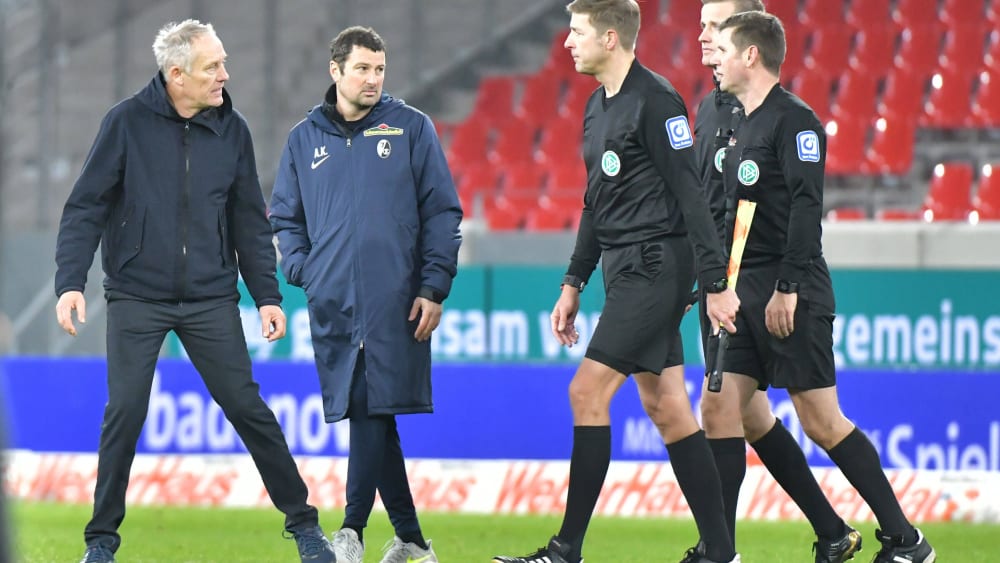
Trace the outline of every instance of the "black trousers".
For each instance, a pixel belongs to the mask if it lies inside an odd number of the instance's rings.
[[[167,333],[172,330],[177,334],[210,393],[247,447],[274,505],[286,515],[286,530],[318,525],[318,511],[307,503],[308,490],[290,453],[282,431],[273,413],[260,396],[258,384],[253,380],[250,360],[236,300],[230,299],[177,304],[113,298],[108,304],[107,333],[107,375],[108,397],[101,431],[93,516],[85,529],[85,539],[88,545],[103,544],[114,551],[122,541],[117,531],[125,516],[126,490],[137,444],[146,416],[157,357]]]
[[[350,447],[349,452],[345,515],[344,526],[365,528],[374,504],[376,489],[379,492],[397,536],[419,532],[420,528],[408,480],[395,417],[391,415],[369,416],[368,411],[365,356],[362,350],[358,357],[353,376],[348,414],[350,427]]]

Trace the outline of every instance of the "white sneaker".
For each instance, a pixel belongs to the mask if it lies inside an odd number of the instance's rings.
[[[358,534],[352,529],[348,528],[344,528],[339,530],[332,536],[331,540],[336,558],[337,563],[363,563],[365,549],[363,542],[358,539]]]
[[[431,544],[431,540],[426,540],[427,544],[427,549],[420,548],[417,544],[404,542],[397,536],[385,545],[383,549],[384,554],[381,563],[438,563],[438,560],[434,552]]]

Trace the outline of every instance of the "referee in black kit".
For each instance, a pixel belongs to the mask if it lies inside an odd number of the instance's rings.
[[[813,545],[816,563],[842,563],[862,549],[862,537],[837,514],[817,482],[797,441],[772,411],[766,393],[767,384],[743,373],[725,373],[725,383],[719,392],[703,392],[701,400],[702,423],[719,472],[730,535],[736,547],[736,521],[739,492],[746,473],[746,441],[750,444],[766,468],[799,507],[814,529],[817,538]],[[733,94],[720,90],[717,85],[700,103],[695,124],[695,144],[702,184],[707,193],[720,237],[726,238],[726,199],[722,173],[722,166],[733,128],[742,115],[742,106]],[[699,38],[702,64],[711,67],[719,25],[734,13],[756,10],[764,11],[761,0],[702,0]],[[702,335],[707,363],[714,360],[718,338],[709,338],[713,329],[706,316],[702,316]],[[695,560],[701,549],[700,543],[688,551],[689,560]]]
[[[881,467],[879,456],[869,439],[843,415],[838,402],[832,338],[834,298],[830,274],[821,251],[821,225],[826,137],[817,116],[803,101],[779,86],[779,70],[785,55],[784,29],[777,17],[759,12],[744,12],[733,15],[720,24],[715,53],[711,57],[721,90],[735,95],[744,108],[744,115],[738,120],[725,157],[723,172],[730,214],[738,199],[756,200],[757,206],[743,256],[739,287],[741,306],[736,322],[739,331],[731,337],[724,371],[746,374],[774,387],[787,389],[806,434],[827,452],[871,508],[881,528],[876,534],[882,546],[873,563],[933,563],[937,556],[925,538],[906,518]]]
[[[630,373],[634,376],[643,406],[664,439],[676,478],[688,502],[706,548],[702,563],[738,562],[725,522],[719,479],[708,443],[692,412],[683,377],[683,354],[679,326],[695,276],[696,256],[699,283],[714,292],[707,299],[707,312],[714,325],[734,329],[732,322],[739,304],[734,291],[726,288],[724,253],[698,178],[693,142],[684,102],[668,81],[638,63],[633,52],[641,18],[636,0],[575,0],[566,7],[572,18],[566,43],[578,72],[594,76],[601,85],[586,103],[583,146],[588,182],[575,250],[550,321],[553,333],[560,343],[571,347],[579,339],[573,323],[579,308],[579,295],[600,259],[603,265],[606,299],[600,322],[568,390],[575,423],[566,510],[560,531],[540,551],[521,557],[495,556],[498,563],[575,563],[581,560],[584,536],[609,467],[611,452],[609,403]]]

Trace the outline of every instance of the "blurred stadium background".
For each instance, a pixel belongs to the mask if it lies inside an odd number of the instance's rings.
[[[90,274],[88,324],[75,340],[61,333],[53,319],[54,240],[61,209],[106,109],[145,84],[156,70],[149,44],[162,23],[192,17],[213,22],[229,53],[230,93],[254,132],[259,172],[267,196],[287,130],[319,99],[328,84],[328,41],[347,24],[372,25],[389,45],[386,90],[430,113],[439,129],[466,212],[461,271],[435,341],[437,415],[407,419],[404,441],[425,494],[421,506],[442,511],[557,513],[571,433],[565,385],[583,349],[559,350],[543,329],[572,245],[584,186],[584,169],[578,154],[583,102],[597,83],[575,73],[562,45],[567,20],[563,0],[403,0],[375,4],[358,0],[103,0],[0,0],[0,402],[9,417],[8,490],[27,498],[87,503],[102,408],[104,338],[99,259]],[[1000,0],[764,0],[786,25],[789,46],[781,83],[813,105],[829,133],[824,244],[837,290],[836,350],[845,412],[873,437],[910,515],[921,521],[1000,521],[1000,415],[994,401],[1000,393],[1000,172],[1000,30]],[[167,343],[135,471],[146,483],[130,493],[134,503],[264,506],[252,467],[242,451],[174,340]],[[304,299],[300,291],[285,286],[290,336],[274,346],[250,338],[264,395],[276,409],[322,505],[342,504],[344,433],[321,422]],[[672,496],[666,454],[628,390],[615,406],[615,464],[602,514],[683,515],[687,509]],[[643,13],[638,59],[671,79],[692,111],[713,85],[698,57],[699,0],[639,0]],[[799,438],[841,512],[853,519],[871,519],[820,450],[803,438],[783,393],[771,399]],[[745,518],[798,518],[758,467],[750,472],[740,511]],[[692,394],[697,401],[701,359],[691,314],[684,324]],[[602,303],[599,290],[585,293],[582,333],[587,337]],[[488,414],[521,408],[529,399],[536,417],[513,422]],[[169,496],[168,475],[191,475],[190,495]],[[234,471],[237,476],[224,491],[211,482]],[[248,304],[245,324],[255,334],[253,311]]]

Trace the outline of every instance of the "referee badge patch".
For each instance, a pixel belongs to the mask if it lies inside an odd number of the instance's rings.
[[[723,172],[723,165],[725,160],[726,154],[726,147],[722,147],[717,150],[714,156],[713,162],[716,170],[721,173]]]
[[[619,156],[614,151],[608,150],[602,154],[601,163],[602,171],[607,175],[613,177],[619,174],[621,166],[621,162]]]
[[[801,161],[808,162],[820,162],[820,145],[817,133],[811,130],[800,131],[796,136],[796,142],[798,157]]]
[[[751,160],[747,160],[741,162],[738,168],[737,176],[740,183],[745,186],[752,186],[758,181],[760,173],[759,167],[755,161]]]
[[[677,116],[666,120],[665,125],[671,147],[676,150],[686,148],[693,145],[693,137],[686,116]]]

